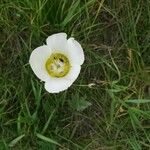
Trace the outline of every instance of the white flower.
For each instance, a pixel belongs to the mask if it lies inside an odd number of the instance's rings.
[[[69,88],[76,79],[80,73],[81,67],[84,61],[84,55],[83,50],[81,46],[74,38],[69,38],[67,41],[67,34],[65,33],[57,33],[59,34],[54,34],[50,36],[46,39],[46,45],[41,46],[33,50],[30,57],[29,62],[33,71],[39,79],[40,79],[45,82],[45,89],[50,93],[57,93],[65,90]]]

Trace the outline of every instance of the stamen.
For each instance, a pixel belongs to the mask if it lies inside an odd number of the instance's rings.
[[[63,59],[59,58],[60,61],[63,62],[64,62]]]
[[[70,64],[68,58],[63,54],[59,53],[55,53],[51,55],[46,62],[45,66],[47,71],[48,72],[50,76],[60,78],[60,77],[64,77],[69,72],[70,68]]]

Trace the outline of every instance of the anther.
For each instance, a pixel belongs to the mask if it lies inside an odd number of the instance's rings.
[[[62,62],[64,62],[64,60],[60,58],[58,59]]]

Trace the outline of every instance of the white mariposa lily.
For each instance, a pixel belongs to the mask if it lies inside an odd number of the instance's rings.
[[[46,39],[46,45],[41,46],[33,50],[30,56],[29,62],[32,69],[36,76],[40,79],[45,82],[45,89],[50,93],[57,93],[65,90],[69,88],[77,78],[79,74],[81,69],[81,65],[83,64],[84,60],[84,54],[83,50],[81,46],[75,39],[71,37],[72,38],[67,39],[67,34],[65,33],[58,33],[50,36]]]

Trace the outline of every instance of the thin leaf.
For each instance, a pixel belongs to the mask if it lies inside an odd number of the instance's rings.
[[[148,99],[128,99],[130,100],[125,100],[125,102],[130,103],[139,104],[146,103],[150,103],[150,100]]]
[[[25,135],[24,133],[23,135],[21,135],[16,138],[9,143],[9,147],[12,147],[16,145]]]
[[[50,115],[42,131],[42,133],[46,133],[45,132],[48,127],[53,116],[55,112],[55,108]]]
[[[77,13],[74,12],[77,10],[77,9],[80,3],[80,0],[76,1],[75,3],[73,2],[71,7],[70,8],[66,17],[62,23],[63,26],[65,26],[68,22],[72,20],[72,19]]]
[[[40,139],[45,140],[43,141],[48,142],[56,145],[61,146],[59,143],[52,139],[48,137],[46,137],[38,133],[35,135]]]
[[[141,147],[138,140],[137,140],[135,136],[133,137],[132,137],[128,140],[133,149],[134,150],[141,150]]]

